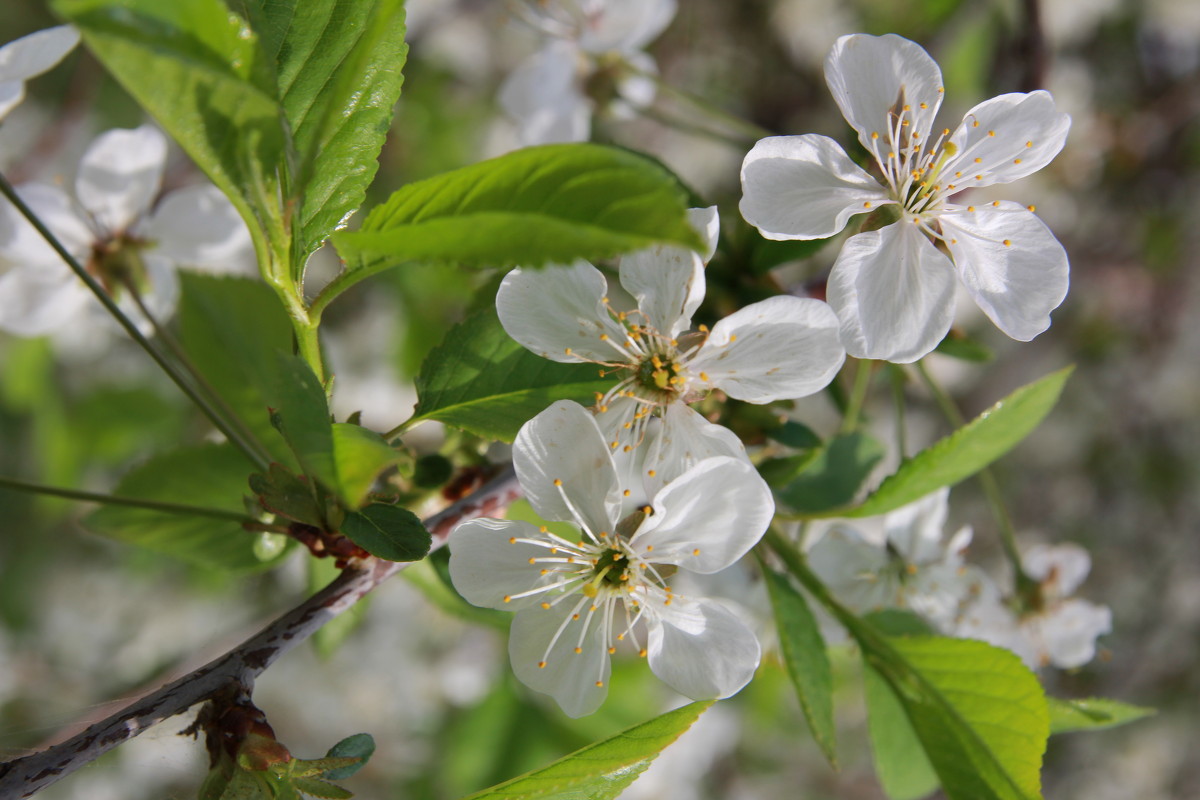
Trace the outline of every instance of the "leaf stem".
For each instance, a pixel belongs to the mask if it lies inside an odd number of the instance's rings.
[[[898,453],[902,463],[907,460],[906,421],[906,406],[904,392],[905,374],[901,368],[894,364],[889,364],[893,402],[895,413],[896,441]]]
[[[365,279],[398,265],[398,262],[381,259],[371,263],[351,268],[347,267],[340,272],[327,284],[320,291],[309,306],[308,313],[314,324],[318,324],[321,316],[330,303],[348,289]]]
[[[856,360],[854,383],[847,404],[840,432],[844,434],[850,433],[858,428],[862,411],[870,383],[873,364],[870,360]]]
[[[199,516],[232,521],[247,524],[259,523],[257,520],[243,513],[144,499],[96,493],[80,490],[48,486],[21,481],[0,476],[0,488],[58,497],[86,502],[133,507],[173,514]]]
[[[1002,493],[991,469],[986,467],[979,471],[978,476],[986,498],[998,526],[1002,547],[1014,570],[1018,591],[1037,583],[1026,575],[1023,569],[1013,524],[1004,501]],[[918,360],[915,365],[919,375],[931,392],[947,420],[956,428],[964,427],[965,420],[952,399],[929,372],[923,360]]]
[[[231,428],[212,405],[189,384],[187,376],[161,354],[116,303],[105,289],[74,257],[61,243],[17,193],[6,177],[0,174],[0,191],[17,209],[81,280],[132,338],[168,376],[176,385],[204,414],[215,427],[260,469],[266,469],[267,465]]]
[[[628,72],[652,81],[662,93],[680,101],[705,115],[738,132],[751,142],[775,135],[771,131],[716,106],[707,100],[674,86],[662,78],[659,74],[641,69],[625,61],[622,65]]]

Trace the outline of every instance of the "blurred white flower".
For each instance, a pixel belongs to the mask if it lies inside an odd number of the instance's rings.
[[[79,41],[79,32],[69,26],[59,26],[32,33],[0,47],[0,121],[25,97],[25,81],[47,71],[60,62]]]
[[[659,246],[622,257],[619,268],[621,285],[638,301],[636,311],[617,311],[609,303],[607,282],[601,272],[585,261],[537,270],[514,269],[504,279],[496,297],[498,316],[509,335],[532,352],[557,362],[600,364],[619,375],[612,389],[597,400],[601,427],[613,449],[629,450],[650,440],[654,463],[717,455],[740,456],[744,451],[735,435],[708,422],[686,405],[716,388],[739,400],[759,404],[805,396],[820,390],[831,381],[845,359],[838,337],[836,317],[827,304],[814,299],[778,296],[748,306],[717,322],[713,329],[690,334],[691,318],[705,294],[704,264],[715,248],[719,222],[715,207],[691,211],[692,223],[704,236],[709,248],[704,257],[679,247]],[[650,433],[646,425],[657,415],[662,427]]]
[[[655,94],[654,81],[646,76],[657,71],[654,61],[641,50],[671,22],[676,10],[676,0],[544,0],[516,5],[522,18],[550,39],[543,49],[520,64],[501,86],[499,101],[506,113],[518,124],[520,141],[524,145],[587,140],[590,133],[591,118],[599,95],[610,112],[619,117],[630,117],[635,109],[650,104]]]
[[[474,605],[517,612],[510,635],[509,654],[516,676],[530,688],[552,695],[567,715],[576,717],[592,713],[604,700],[611,668],[610,655],[627,639],[659,678],[682,694],[695,699],[727,697],[743,688],[759,665],[760,647],[752,632],[719,602],[674,592],[670,578],[678,572],[714,573],[734,563],[760,539],[775,510],[768,486],[746,461],[726,457],[706,458],[660,489],[624,480],[593,415],[577,404],[560,400],[524,426],[515,441],[513,459],[522,488],[535,511],[546,520],[574,522],[583,533],[577,543],[526,522],[478,518],[461,524],[450,534],[450,574],[456,589]]]
[[[57,186],[32,182],[17,188],[18,194],[71,254],[94,275],[136,321],[143,319],[127,294],[135,289],[153,314],[162,320],[173,311],[179,291],[175,267],[183,266],[217,272],[253,272],[250,233],[228,200],[212,185],[193,186],[173,191],[155,205],[166,160],[167,142],[162,133],[149,125],[133,129],[110,130],[97,138],[83,155],[76,178],[74,198]],[[79,319],[95,304],[90,292],[14,205],[0,203],[0,329],[22,336],[47,335]]]
[[[746,156],[742,169],[742,215],[769,239],[820,239],[841,231],[853,215],[873,212],[880,223],[847,239],[829,276],[828,299],[840,319],[843,342],[851,356],[909,362],[921,358],[939,343],[951,326],[956,275],[985,314],[1010,337],[1027,342],[1050,326],[1049,314],[1065,297],[1068,281],[1068,256],[1048,228],[1026,207],[1002,200],[976,206],[950,202],[961,191],[1022,179],[1047,165],[1062,148],[1071,122],[1046,91],[1000,95],[971,108],[953,134],[947,127],[934,134],[934,120],[944,92],[940,68],[921,46],[893,34],[877,37],[859,34],[841,37],[826,59],[825,78],[843,114],[879,167],[878,178],[856,165],[833,139],[814,134],[761,139]]]
[[[1111,631],[1111,613],[1110,609],[1071,596],[1080,585],[1090,570],[1090,557],[1084,548],[1071,544],[1053,546],[1038,545],[1030,548],[1022,558],[1024,573],[1037,582],[1031,597],[1006,599],[995,585],[981,573],[974,574],[970,598],[961,611],[953,631],[956,636],[979,639],[1012,650],[1031,668],[1054,667],[1069,669],[1084,665],[1095,656],[1095,638]]]
[[[963,555],[972,537],[972,530],[965,526],[946,541],[942,536],[948,510],[948,488],[944,488],[882,517],[882,537],[842,521],[830,524],[808,548],[807,558],[812,569],[843,604],[860,613],[892,608],[909,609],[940,630],[951,626],[969,590]]]

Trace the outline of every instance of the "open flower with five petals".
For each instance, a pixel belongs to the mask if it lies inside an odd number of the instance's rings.
[[[511,337],[534,353],[558,362],[596,363],[614,374],[614,387],[597,400],[602,424],[611,448],[629,449],[646,440],[646,422],[654,415],[663,421],[652,447],[661,449],[666,441],[696,456],[741,453],[740,444],[721,444],[722,434],[686,405],[716,388],[734,398],[758,404],[810,395],[829,384],[846,357],[838,338],[838,320],[828,305],[815,299],[779,296],[746,306],[708,328],[691,333],[692,317],[705,293],[704,264],[715,248],[718,220],[715,207],[691,211],[693,223],[710,245],[705,256],[672,245],[655,247],[624,256],[619,265],[620,283],[637,302],[637,308],[619,312],[609,300],[607,280],[598,269],[584,261],[536,270],[515,269],[506,276],[495,298],[500,321]]]
[[[457,526],[449,537],[451,578],[458,592],[475,605],[516,612],[508,649],[516,677],[533,689],[552,695],[567,715],[578,717],[593,712],[605,699],[611,667],[610,657],[624,641],[648,661],[653,672],[676,691],[695,699],[727,697],[744,687],[756,670],[761,652],[755,636],[732,612],[713,600],[674,592],[671,578],[681,572],[712,574],[733,564],[759,540],[775,511],[769,488],[745,460],[726,457],[702,459],[660,488],[622,478],[643,470],[621,471],[592,414],[578,404],[560,400],[525,425],[514,443],[513,459],[520,483],[531,505],[545,520],[572,522],[581,532],[576,541],[523,521],[472,519]]]
[[[217,272],[253,271],[250,235],[232,205],[216,187],[207,184],[174,190],[156,203],[167,156],[167,138],[154,127],[143,126],[132,130],[119,129],[100,134],[84,153],[76,176],[74,197],[55,185],[33,183],[20,186],[16,191],[69,252],[137,319],[142,318],[128,297],[135,290],[154,316],[164,318],[172,312],[178,295],[177,265]],[[78,320],[92,308],[102,318],[103,314],[88,289],[14,206],[0,202],[0,329],[20,336],[46,335]]]
[[[1007,201],[960,203],[960,192],[1018,180],[1044,168],[1063,147],[1071,121],[1046,91],[1003,94],[973,107],[954,130],[934,126],[944,90],[940,68],[921,46],[893,34],[878,37],[859,34],[840,37],[827,58],[824,72],[833,96],[879,170],[874,176],[854,163],[833,139],[815,134],[772,137],[757,142],[742,166],[742,215],[768,239],[819,239],[840,232],[854,214],[871,213],[877,216],[845,243],[829,276],[828,299],[840,318],[843,341],[850,355],[910,363],[931,351],[950,329],[956,283],[960,282],[986,315],[1010,337],[1027,342],[1050,326],[1049,313],[1062,302],[1068,287],[1068,262],[1065,250],[1031,208]]]

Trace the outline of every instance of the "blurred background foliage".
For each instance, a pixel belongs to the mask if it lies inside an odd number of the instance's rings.
[[[1200,3],[1181,0],[681,0],[678,17],[651,49],[669,86],[776,133],[820,132],[853,142],[823,83],[821,61],[838,34],[894,32],[921,42],[944,68],[947,120],[993,94],[1047,87],[1074,120],[1067,148],[1052,165],[1005,195],[1036,205],[1072,256],[1072,287],[1050,330],[1030,344],[1015,344],[963,306],[959,324],[995,352],[989,363],[973,364],[936,355],[929,360],[970,415],[1061,364],[1078,364],[1062,403],[1033,437],[1000,463],[998,472],[1024,543],[1074,541],[1089,548],[1095,563],[1083,594],[1114,609],[1114,627],[1098,660],[1077,671],[1042,675],[1053,694],[1100,695],[1160,708],[1159,716],[1119,730],[1051,739],[1044,775],[1046,797],[1157,800],[1200,797],[1200,763],[1193,756],[1200,690],[1200,479],[1200,263]],[[640,663],[618,665],[609,701],[598,715],[574,722],[517,685],[507,668],[503,625],[475,625],[426,564],[381,590],[343,644],[295,652],[267,673],[254,697],[292,752],[311,758],[345,735],[369,730],[381,749],[350,786],[361,796],[452,798],[502,780],[638,721],[675,702]],[[218,654],[302,597],[310,581],[300,553],[273,572],[234,580],[100,539],[78,526],[79,504],[0,490],[0,757],[43,744],[113,710],[111,704]],[[68,335],[28,342],[0,335],[0,476],[104,492],[128,468],[181,440],[197,440],[205,426],[142,357],[118,337],[83,342]],[[810,739],[785,676],[772,658],[742,695],[711,710],[626,796],[673,798],[876,798],[855,659],[837,669],[842,770],[831,771]],[[501,79],[538,44],[499,0],[412,0],[407,79],[372,201],[405,183],[498,153],[514,144],[494,98]],[[360,409],[365,423],[383,431],[406,419],[414,399],[409,378],[451,321],[459,319],[488,277],[441,267],[393,271],[357,287],[326,315],[339,418]],[[798,280],[816,287],[832,256],[799,251],[773,272],[749,271],[737,253],[738,166],[752,143],[695,104],[664,91],[650,119],[597,119],[594,136],[662,158],[705,202],[720,204],[728,249],[710,268],[709,317]],[[0,129],[0,164],[12,180],[70,180],[77,157],[95,133],[141,123],[141,112],[84,52],[30,85],[30,98]],[[203,774],[203,746],[175,735],[182,720],[167,723],[41,795],[47,798],[187,797]],[[978,488],[970,481],[952,492],[952,525],[973,524],[978,561],[994,556],[994,527]],[[54,22],[39,0],[8,0],[0,6],[0,39],[6,41]],[[911,450],[944,432],[936,411],[917,385],[909,385]],[[825,434],[831,417],[820,398],[797,409],[797,417]],[[427,451],[472,445],[418,428],[412,443]],[[869,410],[884,431],[890,422],[888,388],[880,378]],[[176,151],[166,180],[174,186],[196,180],[195,172]],[[314,286],[329,269],[323,252],[312,266]],[[696,134],[695,126],[727,132],[724,138]]]

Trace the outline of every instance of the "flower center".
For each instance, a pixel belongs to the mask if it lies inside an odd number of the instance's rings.
[[[681,370],[672,353],[664,355],[655,354],[643,359],[634,369],[635,381],[642,391],[642,395],[648,399],[660,399],[660,402],[671,402],[679,392],[684,379],[681,374]]]
[[[149,281],[141,251],[148,243],[125,233],[121,233],[93,243],[87,265],[88,271],[94,275],[110,295],[117,297],[123,289],[132,288],[143,294],[149,287]]]

